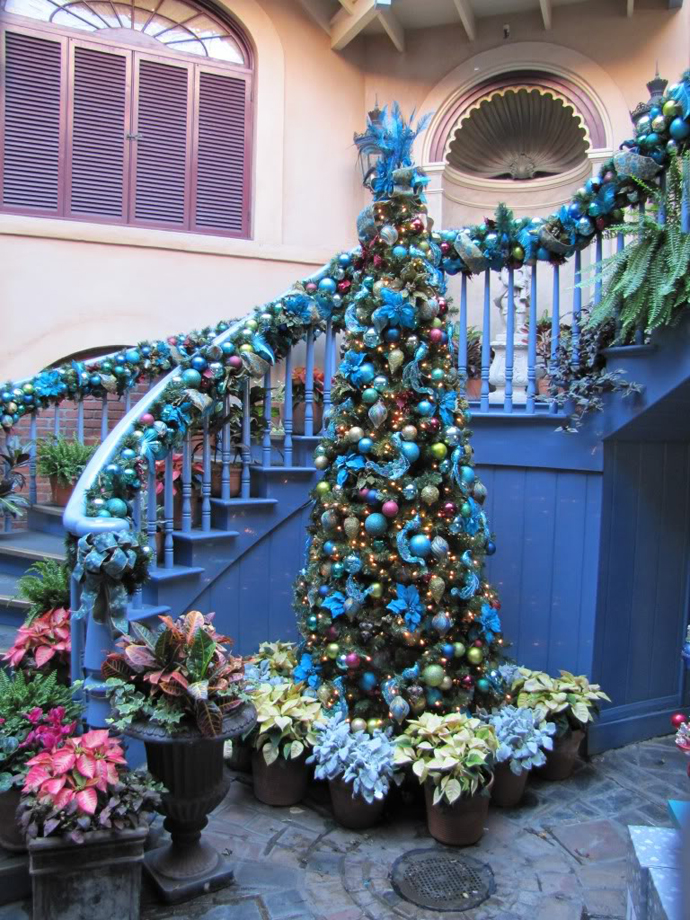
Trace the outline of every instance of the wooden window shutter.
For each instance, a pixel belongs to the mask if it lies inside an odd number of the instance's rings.
[[[241,235],[247,233],[247,188],[248,182],[247,159],[247,133],[248,81],[244,78],[199,67],[198,77],[194,167],[194,229],[218,232],[229,235]]]
[[[92,47],[76,45],[73,49],[72,76],[72,124],[69,152],[71,171],[68,198],[70,216],[93,216],[121,222],[126,218],[126,192],[127,158],[129,143],[125,138],[128,128],[128,65],[132,55],[125,53],[113,53]]]
[[[63,145],[63,117],[61,102],[64,40],[54,40],[7,29],[3,36],[5,64],[4,73],[2,176],[2,205],[7,209],[59,215],[61,206],[61,181],[60,168]]]
[[[137,55],[137,75],[135,93],[134,165],[133,222],[146,224],[174,226],[184,229],[189,224],[189,173],[191,122],[191,65],[175,65]]]

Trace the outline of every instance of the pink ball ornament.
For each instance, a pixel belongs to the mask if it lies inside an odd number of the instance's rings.
[[[443,333],[442,329],[436,328],[432,328],[429,332],[428,336],[429,340],[432,344],[439,344],[442,342],[444,333]]]
[[[474,682],[471,675],[467,675],[462,678],[461,683],[464,688],[468,689],[472,688]]]
[[[690,720],[686,715],[680,712],[677,712],[670,717],[671,725],[677,730],[682,725],[686,723]]]
[[[329,639],[333,640],[337,639],[339,634],[336,626],[330,626],[327,631],[327,635]]]
[[[382,512],[386,517],[391,518],[395,517],[399,510],[399,505],[394,501],[390,500],[383,503],[382,508]]]
[[[439,312],[439,316],[443,316],[447,313],[448,307],[447,301],[443,298],[438,298]]]
[[[155,420],[154,416],[150,413],[145,413],[140,416],[140,422],[146,426],[150,426],[154,424]]]
[[[305,285],[305,289],[307,293],[314,293],[317,289],[317,284],[313,282],[310,282]]]
[[[242,359],[239,356],[235,355],[228,358],[228,366],[234,369],[240,369],[243,365]]]
[[[474,646],[479,648],[483,647],[483,643],[482,640],[475,640],[473,644]]]
[[[358,654],[354,652],[349,652],[345,657],[345,663],[347,664],[348,668],[355,669],[360,666],[360,658]]]
[[[362,501],[366,501],[369,493],[369,489],[365,487],[365,488],[360,489],[358,493],[359,497]]]
[[[455,515],[457,511],[457,505],[453,502],[446,502],[443,506],[443,514],[448,517],[451,517]]]
[[[440,421],[437,417],[433,417],[426,420],[426,425],[429,430],[433,432],[437,432],[440,428]]]

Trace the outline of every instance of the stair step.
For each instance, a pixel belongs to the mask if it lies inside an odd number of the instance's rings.
[[[155,566],[150,569],[149,576],[149,582],[168,583],[188,578],[202,574],[205,571],[203,567],[191,566],[174,565],[170,568],[165,568],[161,566]]]
[[[177,541],[194,543],[197,542],[221,542],[238,537],[240,532],[231,530],[221,530],[213,529],[209,531],[204,531],[196,529],[189,531],[173,531],[173,536]]]
[[[46,503],[37,503],[30,507],[28,513],[28,523],[31,530],[34,530],[58,535],[64,532],[62,522],[62,517],[64,513],[64,507],[58,505]]]
[[[128,605],[127,615],[129,622],[141,622],[146,620],[155,619],[157,620],[158,616],[170,614],[172,609],[167,605],[162,605],[144,604],[140,607],[136,607]]]
[[[248,509],[260,509],[264,507],[267,509],[273,508],[278,503],[278,499],[261,497],[255,498],[252,497],[248,498],[234,498],[228,499],[212,498],[211,501],[212,506],[241,510]]]
[[[59,562],[63,562],[65,558],[64,533],[58,534],[46,533],[38,531],[24,531],[0,534],[0,572],[15,576],[21,576],[36,561],[49,559]]]
[[[17,631],[16,627],[7,625],[0,625],[0,658],[9,650],[9,648],[13,645]]]
[[[276,476],[281,475],[301,477],[311,476],[317,472],[315,466],[272,466],[268,467],[262,466],[254,466],[250,468],[253,472],[264,475],[271,475]]]

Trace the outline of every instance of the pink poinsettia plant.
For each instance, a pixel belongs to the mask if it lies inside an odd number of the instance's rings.
[[[164,789],[147,774],[127,771],[125,755],[119,741],[106,730],[92,730],[82,735],[67,737],[59,748],[37,754],[26,763],[29,769],[24,781],[19,812],[19,821],[29,839],[54,835],[66,835],[75,843],[84,842],[84,833],[94,830],[121,830],[148,826]]]
[[[15,670],[19,668],[34,670],[46,669],[52,661],[51,668],[69,666],[71,648],[70,611],[61,607],[47,611],[30,622],[23,625],[18,629],[14,643],[2,660],[8,661]]]

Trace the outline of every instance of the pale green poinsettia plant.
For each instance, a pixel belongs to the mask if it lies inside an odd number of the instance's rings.
[[[513,694],[517,694],[517,706],[536,710],[540,718],[555,722],[557,726],[557,736],[561,737],[570,730],[583,730],[586,726],[599,712],[599,705],[602,700],[610,701],[609,696],[601,690],[600,685],[590,683],[585,675],[576,676],[567,671],[560,671],[560,678],[552,677],[545,672],[519,668],[515,676],[512,686]]]
[[[404,733],[396,739],[394,759],[397,766],[410,766],[421,785],[428,781],[434,785],[433,803],[437,804],[443,801],[451,805],[462,796],[470,796],[485,788],[491,780],[494,760],[498,747],[498,741],[493,727],[479,719],[459,713],[440,715],[433,713],[423,713],[418,719],[409,721]]]
[[[320,701],[304,694],[305,684],[291,681],[275,685],[259,684],[252,695],[252,700],[257,712],[257,734],[254,740],[254,747],[261,752],[267,765],[272,764],[281,756],[287,759],[296,759],[313,746],[315,739],[315,725],[325,719]]]

